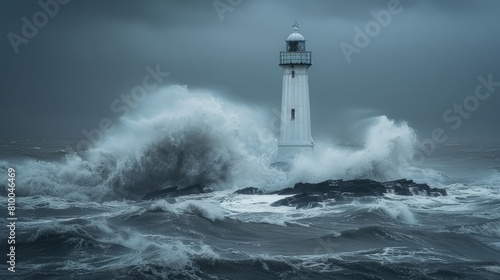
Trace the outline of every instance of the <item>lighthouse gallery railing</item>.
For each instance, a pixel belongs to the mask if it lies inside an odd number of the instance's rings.
[[[293,65],[297,64],[302,65],[311,65],[312,60],[311,57],[311,52],[307,51],[309,52],[280,52],[280,65]]]

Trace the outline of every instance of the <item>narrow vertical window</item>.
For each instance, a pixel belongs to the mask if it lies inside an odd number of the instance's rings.
[[[295,71],[292,70],[292,77],[293,79],[295,75]]]
[[[295,109],[291,109],[291,120],[294,121],[295,119]]]

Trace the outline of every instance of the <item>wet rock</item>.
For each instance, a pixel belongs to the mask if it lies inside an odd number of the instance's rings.
[[[308,208],[322,206],[318,203],[327,201],[332,202],[337,202],[351,200],[357,197],[364,197],[368,196],[372,197],[383,196],[387,193],[406,196],[413,196],[417,195],[424,196],[447,196],[446,189],[432,188],[426,184],[418,184],[411,180],[403,179],[385,182],[379,182],[367,179],[358,179],[354,180],[329,180],[318,183],[296,183],[293,188],[287,188],[273,192],[270,194],[287,195],[294,195],[283,199],[279,200],[271,204],[273,206],[295,206],[297,209],[302,208]]]
[[[345,181],[341,180],[328,180],[323,182],[317,183],[298,183],[292,188],[287,188],[273,193],[275,194],[286,195],[302,193],[306,193],[325,194],[332,191],[349,194],[353,196],[378,196],[383,195],[386,191],[386,187],[380,183],[372,180],[364,179],[360,179],[356,180]]]
[[[447,194],[446,189],[432,188],[426,184],[418,184],[411,180],[403,179],[398,180],[386,182],[381,183],[387,188],[387,193],[393,193],[397,195],[403,195],[407,196],[416,195],[439,196],[446,196]]]
[[[303,208],[307,208],[318,207],[320,206],[319,202],[323,202],[325,198],[321,195],[306,193],[302,193],[293,196],[282,199],[272,203],[271,206],[294,206],[298,209]]]
[[[240,194],[255,195],[259,195],[263,194],[263,191],[259,190],[258,188],[252,187],[249,187],[245,188],[235,191],[234,194]]]

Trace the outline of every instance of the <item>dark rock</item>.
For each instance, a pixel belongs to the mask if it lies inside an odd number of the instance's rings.
[[[432,188],[430,190],[430,195],[433,196],[447,196],[447,192],[446,189]]]
[[[387,193],[392,193],[398,195],[409,196],[413,195],[412,194],[409,188],[407,188],[399,186],[396,186],[392,187],[388,187],[387,189]]]
[[[404,179],[400,179],[398,180],[382,182],[381,184],[382,184],[387,187],[397,186],[408,185],[406,184],[411,184],[414,182],[411,180]]]
[[[432,191],[430,192],[430,196],[435,197],[442,196],[446,196],[447,194],[446,190],[442,189],[438,189],[438,191]],[[434,188],[430,190],[435,190],[435,188]]]
[[[344,195],[349,192],[349,195],[354,197],[371,196],[382,196],[386,192],[386,188],[380,183],[372,180],[362,179],[362,180],[340,181],[334,190],[342,192]]]
[[[263,191],[259,190],[258,188],[252,187],[246,187],[248,188],[241,189],[234,192],[234,194],[240,194],[255,195],[259,195],[263,194]]]
[[[144,200],[160,199],[168,197],[175,197],[204,193],[208,193],[212,192],[212,190],[204,187],[199,184],[195,184],[197,185],[194,185],[179,189],[177,186],[171,187],[161,190],[148,193],[141,199]]]
[[[277,201],[271,204],[273,206],[295,206],[297,209],[302,208],[309,208],[321,206],[319,202],[335,200],[333,201],[337,202],[354,199],[356,197],[375,196],[383,196],[387,193],[393,193],[397,195],[410,196],[414,195],[433,196],[447,196],[446,189],[431,188],[426,184],[418,184],[411,180],[403,179],[385,182],[379,182],[367,179],[345,180],[329,180],[318,183],[296,183],[293,188],[287,188],[271,193],[281,195],[295,195]]]
[[[296,209],[307,209],[319,207],[323,207],[317,202],[309,202],[307,205],[303,204],[301,204],[297,206],[296,205]]]
[[[337,180],[328,180],[323,182],[317,183],[298,183],[292,188],[288,188],[272,193],[274,194],[285,195],[296,194],[305,192],[306,193],[325,194],[331,191],[334,191],[342,193],[349,193],[353,196],[368,196],[370,195],[379,196],[386,192],[385,186],[378,182],[372,180],[364,179],[359,180],[353,180],[349,181]]]
[[[276,194],[283,195],[294,194],[293,188],[287,188],[280,190],[269,193],[270,194]]]
[[[325,198],[321,195],[312,194],[308,193],[302,193],[293,196],[282,199],[272,203],[271,206],[296,206],[297,209],[302,208],[313,208],[310,206],[316,207],[320,206],[318,202],[323,202]]]
[[[326,193],[324,197],[328,198],[329,199],[334,199],[336,201],[344,201],[346,200],[342,194],[338,191],[328,191],[330,192]]]
[[[432,188],[425,184],[418,184],[411,180],[402,179],[394,181],[386,182],[381,183],[387,187],[387,192],[391,192],[398,195],[403,195],[407,196],[416,195],[439,196],[446,196],[447,194],[446,189]]]

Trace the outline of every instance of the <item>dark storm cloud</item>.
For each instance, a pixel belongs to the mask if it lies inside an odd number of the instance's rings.
[[[379,34],[348,63],[339,46],[343,42],[354,44],[355,27],[364,28],[373,18],[369,11],[386,9],[390,0],[330,1],[286,1],[244,0],[231,11],[224,12],[222,22],[210,0],[146,1],[72,1],[60,7],[60,11],[26,44],[19,45],[19,53],[15,54],[7,36],[8,32],[21,33],[22,17],[30,19],[40,8],[36,1],[5,1],[1,3],[0,15],[2,19],[0,50],[2,54],[0,120],[2,138],[62,136],[82,137],[81,130],[96,128],[101,118],[118,116],[109,109],[111,103],[140,83],[146,72],[145,67],[160,64],[163,71],[171,73],[164,84],[176,83],[215,89],[231,99],[266,107],[269,111],[280,106],[281,90],[281,71],[277,64],[278,52],[282,50],[294,20],[298,20],[309,50],[313,51],[313,64],[310,73],[313,131],[314,136],[346,140],[357,134],[352,129],[359,118],[382,114],[397,120],[406,120],[424,137],[428,137],[434,128],[443,126],[452,137],[500,137],[494,120],[500,118],[496,103],[500,103],[499,89],[464,121],[459,130],[450,129],[451,124],[443,121],[443,113],[473,93],[478,83],[477,77],[493,74],[494,80],[500,80],[500,41],[498,35],[500,1],[417,1],[401,0],[402,12],[393,16],[388,26],[381,29]]]

